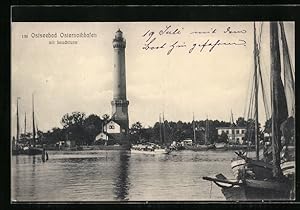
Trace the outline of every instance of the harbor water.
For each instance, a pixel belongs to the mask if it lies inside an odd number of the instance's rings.
[[[213,200],[220,201],[225,199],[219,188],[214,184],[202,179],[203,176],[215,175],[222,172],[226,177],[231,178],[233,177],[230,166],[230,162],[235,155],[233,151],[178,151],[167,154],[131,154],[130,151],[112,150],[91,150],[89,151],[48,151],[49,156],[49,160],[44,163],[40,155],[32,156],[21,155],[12,157],[11,182],[11,195],[13,201],[130,201],[202,201]]]

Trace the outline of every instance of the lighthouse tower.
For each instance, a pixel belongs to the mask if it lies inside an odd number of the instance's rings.
[[[115,34],[115,38],[113,39],[114,57],[113,81],[113,99],[111,103],[112,107],[112,120],[120,125],[120,133],[124,134],[128,133],[129,124],[128,113],[128,108],[129,102],[126,96],[126,83],[125,60],[125,55],[126,41],[123,37],[123,32],[119,29]]]

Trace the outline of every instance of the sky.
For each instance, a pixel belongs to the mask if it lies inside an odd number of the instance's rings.
[[[130,124],[139,121],[145,126],[152,126],[158,119],[160,113],[164,112],[165,119],[171,121],[191,121],[194,112],[195,120],[214,119],[230,121],[231,109],[235,119],[244,115],[244,111],[247,106],[249,79],[253,73],[254,64],[253,51],[253,22],[115,22],[39,23],[13,22],[11,26],[12,43],[11,48],[12,57],[11,76],[11,119],[12,134],[16,134],[16,101],[19,96],[19,109],[21,132],[24,128],[24,113],[27,112],[27,130],[31,129],[31,95],[35,94],[35,114],[38,127],[41,131],[46,131],[56,127],[62,127],[60,122],[63,115],[75,111],[83,112],[87,115],[94,114],[101,116],[105,114],[111,115],[111,108],[113,76],[114,54],[112,40],[119,27],[122,31],[126,40],[126,68],[127,98],[129,102],[129,118]],[[268,75],[270,59],[269,54],[269,24],[265,21],[262,28],[262,66],[263,74]],[[284,22],[293,67],[295,65],[295,52],[294,22]],[[92,33],[95,37],[83,38],[60,38],[61,33]],[[57,38],[35,37],[39,34],[57,34]],[[260,101],[260,121],[265,122],[265,115]],[[77,41],[77,44],[58,44],[57,41]],[[260,23],[256,22],[257,30],[260,31]],[[203,47],[204,43],[212,45]],[[215,42],[220,44],[212,47]],[[56,44],[49,44],[52,40]]]

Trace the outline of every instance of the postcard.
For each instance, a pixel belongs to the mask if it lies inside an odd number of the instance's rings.
[[[295,195],[295,21],[185,21],[77,22],[11,22],[11,199],[13,203],[24,202],[92,202],[198,201],[252,201],[271,200],[294,201]]]

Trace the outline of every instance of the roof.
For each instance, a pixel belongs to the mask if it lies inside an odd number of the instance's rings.
[[[110,124],[108,123],[113,122],[119,125],[120,125],[120,123],[111,118],[111,119],[107,121],[105,125]]]

